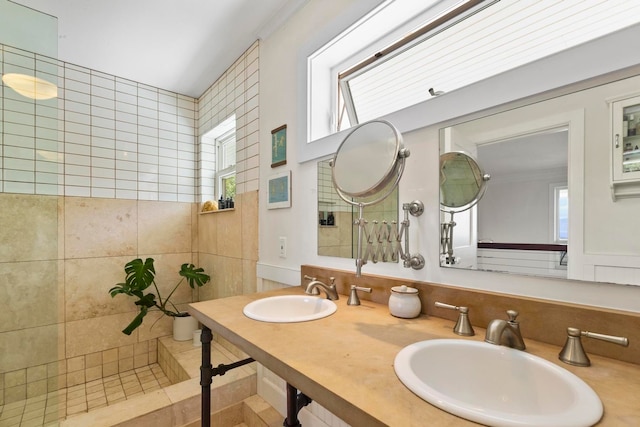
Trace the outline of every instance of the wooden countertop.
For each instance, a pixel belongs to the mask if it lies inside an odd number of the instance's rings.
[[[483,341],[485,329],[476,328],[476,336],[467,338],[460,337],[452,332],[453,321],[424,315],[414,319],[399,319],[390,315],[387,306],[363,300],[361,306],[346,306],[347,297],[343,296],[337,301],[338,311],[329,317],[310,322],[278,324],[254,321],[243,315],[242,308],[251,301],[269,296],[304,293],[300,287],[279,290],[194,303],[190,305],[189,312],[214,332],[225,338],[296,388],[354,427],[391,426],[464,426],[479,425],[438,409],[415,395],[398,380],[393,369],[394,357],[404,346],[420,341],[438,338],[458,338]],[[557,364],[579,376],[596,391],[604,404],[604,415],[597,426],[640,426],[640,366],[595,355],[589,355],[593,366],[586,368],[574,367],[558,361],[559,347],[526,339],[527,351]]]

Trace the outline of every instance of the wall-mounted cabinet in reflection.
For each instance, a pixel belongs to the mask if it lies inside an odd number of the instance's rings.
[[[358,217],[357,209],[343,201],[336,192],[333,185],[329,160],[318,162],[318,255],[347,258],[356,258],[357,235],[358,229],[353,223]],[[389,224],[398,223],[398,214],[399,210],[398,199],[398,189],[383,201],[374,205],[364,207],[364,217],[371,226],[375,220],[381,228],[384,220]]]
[[[612,153],[612,196],[614,200],[626,197],[640,197],[640,95],[612,102],[612,126],[613,130]]]

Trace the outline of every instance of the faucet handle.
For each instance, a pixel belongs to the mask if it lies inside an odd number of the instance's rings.
[[[518,317],[519,313],[518,311],[514,310],[507,310],[506,312],[509,318],[509,322],[516,323],[518,323],[516,319]]]
[[[567,340],[563,348],[559,354],[559,359],[564,362],[571,365],[586,367],[591,365],[590,361],[581,343],[581,336],[597,339],[613,343],[627,347],[629,345],[628,338],[601,334],[581,330],[574,327],[569,327],[567,330]]]
[[[457,310],[459,311],[459,315],[456,323],[453,329],[453,332],[459,335],[464,336],[471,336],[475,335],[475,331],[473,329],[468,316],[469,307],[460,306],[456,306],[439,302],[435,302],[435,307]]]
[[[351,285],[350,295],[348,301],[347,300],[347,305],[351,305],[356,306],[361,304],[359,298],[357,294],[357,291],[361,291],[370,293],[372,292],[372,288],[363,287],[359,287],[354,285]]]

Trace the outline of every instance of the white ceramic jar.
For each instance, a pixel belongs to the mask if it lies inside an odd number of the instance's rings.
[[[391,287],[391,293],[388,304],[390,312],[393,316],[403,318],[414,318],[420,316],[421,307],[421,303],[419,298],[417,289],[402,285],[402,286]]]

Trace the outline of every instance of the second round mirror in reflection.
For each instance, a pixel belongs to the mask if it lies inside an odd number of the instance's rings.
[[[484,193],[489,176],[484,174],[477,162],[470,156],[461,152],[448,152],[440,155],[440,202],[442,206],[442,210],[450,212],[458,212],[468,209],[477,203]]]

